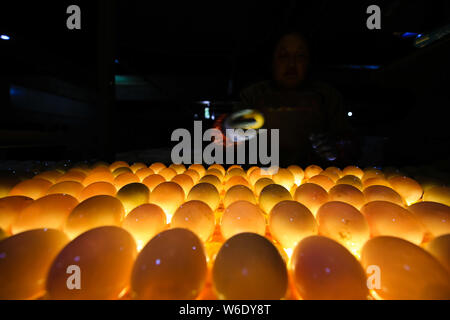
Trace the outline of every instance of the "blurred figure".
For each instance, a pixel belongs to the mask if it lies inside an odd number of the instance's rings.
[[[239,121],[246,122],[256,114],[260,112],[264,115],[264,128],[271,129],[280,129],[280,160],[282,165],[295,164],[310,164],[313,160],[315,163],[332,164],[351,161],[352,156],[345,144],[346,138],[351,134],[351,129],[344,111],[342,98],[338,91],[328,85],[310,80],[309,74],[311,58],[311,51],[307,39],[299,32],[286,32],[278,39],[273,53],[272,70],[273,79],[254,84],[242,91],[241,96],[241,103],[237,106],[237,110],[250,109],[245,113],[233,121],[233,127],[239,127]]]

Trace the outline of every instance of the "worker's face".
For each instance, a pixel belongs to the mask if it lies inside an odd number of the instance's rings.
[[[300,36],[296,34],[288,34],[281,38],[275,50],[274,55],[273,71],[275,80],[280,87],[288,89],[292,89],[297,87],[305,80],[309,61],[309,52],[306,41]]]

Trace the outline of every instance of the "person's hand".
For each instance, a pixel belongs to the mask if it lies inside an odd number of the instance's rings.
[[[336,142],[331,136],[325,133],[314,133],[309,136],[310,142],[314,152],[317,156],[323,160],[330,161],[335,161],[337,157],[337,153]]]

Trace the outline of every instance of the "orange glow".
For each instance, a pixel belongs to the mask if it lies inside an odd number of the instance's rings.
[[[407,204],[410,205],[418,201],[422,196],[423,190],[419,183],[412,179],[407,177],[401,176],[396,176],[388,180],[390,184],[395,191],[399,193]]]
[[[120,226],[125,215],[125,211],[121,201],[111,196],[103,195],[99,195],[88,199],[82,202],[73,209],[67,220],[64,230],[68,236],[72,239],[84,232],[97,227],[104,226]]]
[[[436,186],[425,191],[423,196],[423,200],[426,201],[436,202],[444,204],[448,206],[450,206],[450,188],[448,187]]]
[[[340,179],[340,176],[332,170],[328,171],[328,167],[326,170],[321,172],[318,176],[325,176],[332,180],[335,185],[336,181]]]
[[[422,242],[424,235],[424,231],[422,227],[408,210],[396,204],[385,201],[376,201],[368,203],[361,208],[361,212],[364,214],[369,224],[372,237],[381,236],[393,236],[404,239],[416,244],[420,244]]]
[[[167,181],[171,181],[173,177],[174,177],[178,174],[177,173],[174,169],[170,168],[163,168],[159,173],[159,175],[163,176],[166,180]]]
[[[123,222],[122,227],[126,230],[131,233],[135,240],[137,245],[137,250],[140,251],[146,244],[146,243],[156,235],[166,229],[167,225],[166,216],[163,210],[158,206],[154,204],[144,204],[134,209],[128,214]]]
[[[249,202],[253,204],[256,204],[256,200],[254,195],[252,191],[248,187],[240,185],[238,185],[231,187],[226,193],[223,202],[225,208],[226,208],[233,203],[240,200],[244,200]]]
[[[120,189],[117,193],[116,197],[121,201],[124,207],[126,215],[135,208],[141,205],[149,202],[150,191],[149,191],[148,187],[143,184],[139,183],[132,183],[126,185]]]
[[[254,187],[254,191],[256,196],[259,197],[260,194],[263,189],[267,186],[271,184],[275,184],[273,180],[269,178],[261,178],[255,183]]]
[[[280,202],[286,200],[292,200],[292,196],[288,190],[282,186],[276,184],[272,184],[263,188],[260,194],[259,199],[259,204],[261,209],[267,214],[269,214],[273,207]]]
[[[139,183],[141,182],[139,178],[134,174],[130,172],[126,173],[123,173],[118,176],[114,179],[114,184],[117,190],[118,190],[127,185],[133,183]]]
[[[166,167],[163,163],[157,162],[158,163],[154,163],[148,167],[151,169],[157,174]]]
[[[9,197],[5,197],[0,199],[0,229],[3,229],[5,232],[10,233],[12,224],[15,222],[19,215],[22,210],[23,209],[33,203],[33,199],[23,196],[11,196]]]
[[[111,226],[96,228],[84,233],[69,243],[58,255],[53,262],[47,277],[46,288],[49,299],[62,300],[103,300],[118,299],[123,290],[129,286],[131,271],[137,254],[135,241],[129,233],[122,228]],[[77,290],[70,290],[67,285],[68,276],[67,271],[68,266],[75,264],[80,268],[81,274],[81,288]]]
[[[374,201],[388,201],[397,204],[401,206],[403,205],[403,200],[399,194],[395,191],[392,189],[388,187],[378,185],[374,185],[364,189],[363,193],[365,198],[366,203],[368,203]]]
[[[156,187],[162,183],[166,182],[165,178],[158,174],[154,174],[145,178],[142,182],[144,184],[148,187],[150,191],[153,191]]]
[[[81,183],[72,181],[64,181],[66,182],[61,182],[54,185],[48,189],[47,194],[47,195],[54,194],[67,194],[72,196],[77,199],[79,199],[82,191],[83,191],[84,187]]]
[[[435,238],[425,246],[426,250],[432,254],[450,273],[450,234],[446,234]]]
[[[374,177],[373,178],[369,178],[363,181],[363,189],[367,188],[374,185],[378,185],[385,186],[391,188],[392,188],[391,184],[384,178]]]
[[[54,170],[52,171],[47,171],[39,174],[33,177],[33,179],[42,179],[52,182],[50,183],[55,183],[59,177],[60,178],[63,174],[61,172]]]
[[[337,186],[338,185],[341,184],[345,184],[350,185],[362,191],[363,190],[363,186],[361,180],[357,176],[351,175],[347,175],[336,181]]]
[[[131,289],[133,298],[141,300],[187,300],[194,299],[199,295],[205,284],[207,275],[207,266],[205,250],[201,241],[195,234],[186,229],[177,228],[164,231],[159,234],[149,241],[139,254],[134,265],[131,278]]]
[[[114,177],[111,172],[110,173],[108,169],[102,167],[98,167],[104,169],[102,170],[94,171],[95,169],[90,172],[83,181],[83,185],[88,186],[93,183],[100,182],[107,182],[113,184],[114,184]]]
[[[363,193],[358,189],[351,185],[343,184],[339,184],[330,189],[329,194],[329,201],[339,201],[347,203],[353,206],[359,210],[365,203],[365,198]]]
[[[308,180],[309,179],[314,176],[320,174],[323,170],[322,168],[316,165],[311,165],[306,168],[305,169],[304,174],[304,178]]]
[[[2,263],[0,263],[0,298],[8,300],[18,300],[35,299],[41,296],[45,293],[45,284],[48,272],[54,259],[63,248],[69,241],[66,235],[60,231],[49,229],[39,229],[25,232],[12,236],[0,242],[0,251],[2,254]]]
[[[305,173],[304,172],[302,168],[296,165],[292,165],[287,168],[294,176],[295,183],[297,186],[301,184],[304,178]]]
[[[216,187],[209,183],[199,183],[192,188],[189,193],[187,197],[187,201],[198,200],[202,201],[208,205],[213,211],[217,210],[220,204],[220,196],[218,191]]]
[[[344,176],[348,176],[349,175],[354,176],[360,179],[363,177],[364,173],[364,171],[358,167],[354,166],[347,166],[347,167],[343,169],[343,174]]]
[[[214,175],[205,175],[200,179],[198,183],[209,183],[215,186],[219,192],[220,193],[221,193],[223,189],[223,184],[222,186],[221,180]]]
[[[182,174],[183,174],[185,170],[186,172],[186,167],[182,164],[172,164],[168,167],[176,171],[177,175]]]
[[[294,200],[299,202],[306,206],[315,216],[317,211],[320,207],[322,205],[328,201],[328,194],[326,190],[320,186],[316,184],[311,183],[307,183],[299,186],[296,190],[294,196]]]
[[[132,172],[136,174],[136,172],[140,170],[140,169],[144,169],[149,168],[145,165],[147,164],[141,163],[135,163],[129,168],[133,171]]]
[[[251,189],[252,188],[246,179],[246,178],[243,177],[238,175],[239,176],[234,176],[228,179],[224,185],[224,190],[226,191],[230,189],[232,187],[238,185],[242,185],[247,187]]]
[[[155,174],[153,170],[149,168],[141,168],[135,172],[136,176],[142,181],[149,176]]]
[[[179,174],[174,177],[173,177],[171,181],[176,183],[180,185],[183,189],[185,193],[186,196],[194,185],[193,181],[191,177],[185,174]]]
[[[413,243],[398,238],[387,236],[372,238],[364,245],[361,256],[361,264],[365,268],[371,265],[375,265],[379,267],[381,271],[381,289],[374,289],[379,296],[383,299],[406,300],[420,300],[424,299],[445,300],[449,300],[450,284],[450,276],[446,269],[431,255],[423,249]]]
[[[113,162],[109,167],[110,171],[112,172],[117,169],[123,167],[129,167],[129,164],[127,162],[123,161],[115,161],[117,162]]]
[[[81,202],[87,199],[95,196],[102,195],[115,196],[117,192],[117,190],[115,186],[110,183],[106,182],[97,182],[91,184],[83,189],[79,197],[79,201]]]
[[[150,202],[159,206],[163,209],[166,214],[167,220],[170,223],[173,215],[178,208],[185,200],[185,195],[183,189],[177,183],[173,182],[163,182],[153,189],[150,196]]]
[[[280,185],[284,187],[288,190],[290,190],[293,186],[295,184],[295,180],[294,176],[291,172],[291,171],[287,169],[279,168],[278,172],[273,175],[272,179],[275,183]]]
[[[328,177],[324,175],[319,174],[307,180],[308,183],[312,183],[320,186],[326,190],[328,192],[335,184],[333,180]]]
[[[227,207],[221,219],[220,226],[221,232],[225,239],[227,239],[239,233],[246,232],[251,232],[259,234],[263,236],[265,235],[266,227],[266,223],[264,215],[257,205],[255,205],[247,201],[237,201]]]
[[[33,199],[37,199],[46,195],[47,191],[53,184],[47,180],[41,179],[33,179],[27,180],[21,182],[12,188],[9,193],[9,196],[25,196]]]
[[[185,171],[184,174],[189,175],[192,179],[195,185],[198,181],[199,181],[200,177],[199,173],[196,171],[192,169],[189,169]]]
[[[133,174],[133,170],[132,172],[131,168],[127,167],[121,167],[116,169],[112,172],[112,173],[114,177],[115,178],[122,174],[126,173],[130,173]]]
[[[12,233],[15,234],[25,231],[34,229],[47,228],[62,230],[67,219],[72,210],[78,205],[78,200],[69,195],[56,194],[43,197],[35,201],[21,211],[15,222],[12,225]]]
[[[218,164],[214,164],[210,166],[209,165],[208,169],[214,169],[219,170],[222,174],[222,176],[225,176],[226,172],[226,171],[222,165]]]
[[[198,173],[200,178],[204,176],[206,170],[205,169],[201,164],[192,164],[189,168],[190,170],[194,170]]]
[[[204,242],[205,242],[212,237],[215,227],[215,217],[213,212],[209,206],[205,203],[201,201],[197,200],[191,200],[193,201],[188,201],[181,205],[176,211],[172,218],[171,225],[172,228],[184,228],[189,230],[193,232]]]
[[[355,254],[359,254],[363,245],[370,237],[370,231],[368,223],[365,217],[354,207],[346,203],[337,201],[331,201],[321,206],[317,213],[317,221],[319,225],[319,234],[335,240],[347,248],[351,252]]]
[[[408,209],[424,227],[428,235],[432,237],[437,237],[446,234],[450,234],[450,207],[443,204],[438,203],[434,202],[426,202],[419,202],[411,205]]]
[[[59,177],[56,181],[56,183],[66,182],[67,181],[71,181],[76,182],[83,183],[84,179],[86,178],[86,174],[82,172],[78,171],[70,171],[65,174]]]
[[[363,176],[361,177],[361,181],[363,182],[371,178],[376,178],[385,179],[384,173],[380,170],[373,168],[369,168],[371,169],[365,169],[364,172]]]
[[[305,206],[298,202],[290,200],[283,201],[274,206],[270,214],[268,223],[271,235],[280,243],[282,247],[288,250],[290,253],[303,238],[317,234],[318,228],[315,218],[309,209]]]
[[[206,169],[205,176],[209,175],[213,175],[217,177],[220,181],[221,183],[224,179],[224,177],[221,172],[217,169],[208,169],[207,171]]]

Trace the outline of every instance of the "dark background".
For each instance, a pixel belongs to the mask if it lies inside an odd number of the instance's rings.
[[[450,104],[449,83],[450,40],[448,35],[422,48],[415,47],[416,34],[409,37],[406,33],[427,34],[450,24],[450,1],[325,1],[219,1],[197,2],[151,1],[4,1],[0,7],[0,34],[11,36],[10,40],[0,40],[0,161],[23,160],[80,160],[91,159],[145,161],[170,160],[170,135],[175,128],[192,128],[194,119],[204,119],[206,126],[213,126],[214,119],[205,119],[205,101],[210,101],[210,115],[215,119],[230,111],[232,101],[238,101],[240,91],[250,84],[270,77],[268,59],[274,36],[286,26],[295,26],[311,37],[313,49],[313,77],[333,85],[343,94],[347,112],[352,112],[350,119],[360,141],[362,153],[356,165],[427,166],[450,172],[448,116],[446,112]],[[382,30],[366,29],[366,7],[378,3],[382,12]],[[82,30],[66,29],[66,8],[72,4],[80,5]]]

